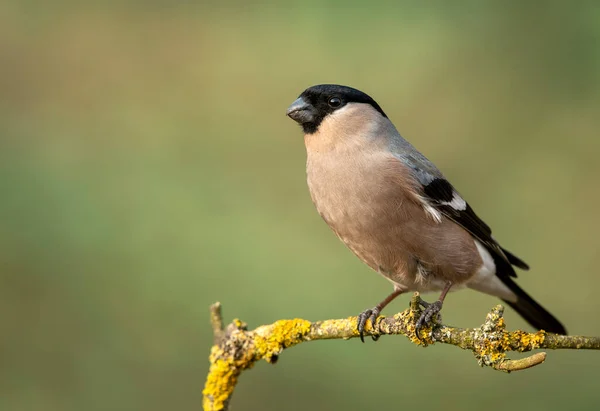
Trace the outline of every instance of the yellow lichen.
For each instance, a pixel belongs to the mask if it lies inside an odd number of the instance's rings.
[[[242,370],[235,366],[233,358],[226,356],[222,349],[217,346],[213,346],[211,350],[210,359],[211,364],[203,392],[203,410],[219,410],[223,409],[227,400],[231,395],[237,383],[238,377]]]
[[[345,324],[344,320],[340,321],[336,320],[328,322],[328,330],[334,330],[337,332],[345,331],[348,325],[352,331],[354,337],[359,336],[358,327],[358,317],[352,316],[345,319],[349,324]],[[365,330],[367,330],[368,325],[365,323]]]
[[[354,336],[359,336],[358,327],[358,317],[354,316],[355,317],[349,317],[346,319],[350,321],[350,325]],[[337,325],[337,328],[341,330],[345,328],[345,324],[341,323]]]
[[[474,344],[476,358],[478,356],[481,366],[483,364],[492,366],[505,360],[506,356],[505,352],[510,348],[510,341],[506,332],[502,330],[499,326],[503,326],[499,318],[496,323],[496,328],[495,332],[500,332],[500,335],[493,338],[492,334],[484,335],[484,338]]]
[[[499,352],[492,352],[492,353],[488,355],[489,361],[493,364],[495,364],[505,359],[506,355],[505,353]]]
[[[481,343],[475,345],[476,354],[482,363],[488,365],[495,366],[506,360],[506,352],[513,350],[522,352],[540,348],[544,341],[545,337],[545,331],[540,331],[533,334],[521,331],[508,332],[504,331],[504,323],[502,318],[499,318],[494,332],[500,333],[499,337],[491,339],[491,334],[486,336]]]
[[[268,362],[272,362],[280,354],[283,349],[297,344],[303,340],[305,335],[310,331],[311,323],[307,320],[297,319],[291,320],[280,320],[276,322],[269,328],[269,332],[264,335],[256,335],[254,339],[254,345],[258,358],[264,358]]]
[[[516,331],[512,333],[513,340],[517,350],[522,352],[527,351],[538,348],[542,345],[544,341],[546,336],[545,331],[542,330],[535,333],[529,333],[522,331]]]
[[[203,392],[203,409],[213,411],[221,410],[225,407],[227,399],[231,396],[236,385],[239,376],[243,370],[251,368],[258,358],[255,357],[255,350],[251,349],[241,350],[236,355],[236,351],[230,347],[223,347],[216,345],[211,348],[209,373],[205,385]],[[251,340],[247,333],[240,331],[235,333],[239,344],[251,348]],[[246,325],[237,319],[233,324],[240,329]]]
[[[432,327],[428,325],[421,328],[419,335],[417,335],[416,331],[415,310],[409,309],[405,311],[394,316],[395,321],[401,321],[404,329],[407,331],[405,335],[410,341],[416,345],[425,346],[435,343],[434,342],[431,337]]]
[[[238,320],[237,318],[233,320],[233,323],[237,329],[242,330],[248,329],[247,328],[247,324],[239,319]]]

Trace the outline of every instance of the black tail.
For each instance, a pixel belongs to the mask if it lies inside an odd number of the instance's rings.
[[[507,250],[503,248],[502,249],[502,250],[506,256],[510,264],[514,265],[524,270],[529,270],[529,266],[523,261],[519,258]]]
[[[535,301],[510,278],[502,278],[503,282],[517,295],[517,302],[513,302],[502,300],[519,313],[529,324],[538,329],[542,329],[548,332],[565,335],[567,334],[567,332],[563,325],[551,314]]]

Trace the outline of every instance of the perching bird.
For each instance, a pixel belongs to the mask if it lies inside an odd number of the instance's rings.
[[[286,114],[302,126],[307,154],[307,182],[312,199],[320,215],[342,241],[366,264],[393,283],[393,292],[377,305],[360,313],[358,329],[362,340],[367,319],[374,323],[382,309],[399,295],[408,291],[441,291],[439,299],[431,304],[423,302],[424,310],[417,323],[417,331],[439,313],[448,291],[466,287],[501,298],[534,327],[558,334],[567,334],[561,323],[520,288],[513,280],[516,276],[514,266],[525,270],[529,268],[527,264],[504,248],[492,237],[490,228],[476,215],[471,207],[433,164],[402,137],[379,105],[367,94],[346,86],[324,84],[308,88],[289,107]]]

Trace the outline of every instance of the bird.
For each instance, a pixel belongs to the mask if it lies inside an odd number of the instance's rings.
[[[306,177],[311,198],[319,214],[342,242],[361,260],[392,283],[393,291],[377,305],[360,313],[357,323],[357,330],[363,343],[367,319],[374,325],[381,312],[393,299],[406,292],[440,292],[438,300],[431,303],[419,299],[423,309],[416,323],[417,337],[422,327],[438,318],[448,292],[467,288],[498,297],[515,310],[534,328],[557,334],[567,334],[566,329],[557,319],[531,297],[515,281],[517,268],[528,271],[529,265],[496,242],[489,226],[482,220],[438,168],[401,135],[378,103],[366,93],[351,87],[334,84],[321,84],[306,88],[287,109],[286,115],[300,125],[303,131],[306,151]]]

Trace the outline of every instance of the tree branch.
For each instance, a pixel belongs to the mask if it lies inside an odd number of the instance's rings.
[[[220,302],[216,302],[210,306],[210,318],[211,324],[213,331],[214,340],[213,341],[213,345],[219,345],[223,337],[224,332],[223,329],[223,324],[221,306]]]
[[[305,341],[328,339],[348,339],[358,337],[357,326],[357,317],[311,322],[301,319],[283,320],[248,331],[245,323],[236,319],[223,330],[220,302],[211,305],[211,320],[215,341],[210,354],[210,367],[203,393],[203,407],[205,411],[217,411],[226,410],[241,372],[252,367],[258,361],[263,359],[274,364],[283,350]],[[420,315],[419,294],[415,293],[412,298],[410,308],[391,317],[379,317],[374,326],[368,321],[365,333],[375,338],[384,335],[403,334],[417,345],[426,346],[436,343],[450,344],[473,352],[480,366],[489,366],[496,370],[507,372],[523,370],[543,363],[547,357],[544,351],[519,360],[511,360],[506,357],[508,351],[526,352],[538,349],[600,349],[600,337],[565,336],[539,331],[533,334],[521,330],[506,332],[502,305],[495,305],[480,328],[466,329],[436,324],[432,327],[428,326],[422,328],[418,337],[415,332],[415,324]]]

